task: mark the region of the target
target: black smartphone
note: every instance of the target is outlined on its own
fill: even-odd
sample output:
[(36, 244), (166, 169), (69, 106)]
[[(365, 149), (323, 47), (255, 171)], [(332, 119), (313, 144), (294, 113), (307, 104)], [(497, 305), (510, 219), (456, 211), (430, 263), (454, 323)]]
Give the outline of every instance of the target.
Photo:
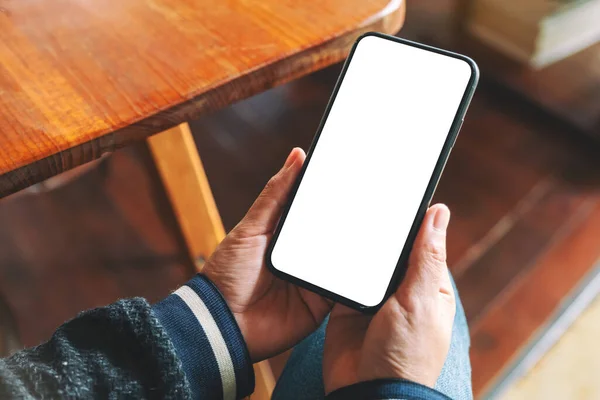
[(359, 38), (353, 47), (340, 75), (299, 177), (291, 193), (267, 252), (267, 265), (275, 275), (351, 307), (366, 312), (375, 312), (396, 288), (404, 274), (408, 255), (458, 133), (478, 81), (478, 69), (474, 61), (462, 55), (378, 33), (367, 33)]

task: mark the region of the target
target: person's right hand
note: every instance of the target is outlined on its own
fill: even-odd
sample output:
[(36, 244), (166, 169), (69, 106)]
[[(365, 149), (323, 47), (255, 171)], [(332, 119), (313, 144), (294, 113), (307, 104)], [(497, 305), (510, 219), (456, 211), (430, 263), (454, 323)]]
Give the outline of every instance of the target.
[(300, 172), (306, 156), (301, 149), (295, 148), (288, 157), (284, 166), (268, 183), (246, 215), (221, 243), (204, 266), (203, 274), (218, 288), (228, 305), (242, 333), (251, 358), (255, 362), (268, 358), (289, 349), (313, 331), (318, 328), (332, 308), (332, 303), (319, 295), (275, 277), (266, 267), (265, 258), (268, 245), (289, 193)]
[(383, 378), (401, 378), (433, 387), (441, 371), (449, 349), (453, 323), (456, 307), (454, 293), (446, 263), (445, 238), (450, 215), (448, 208), (443, 205), (433, 205), (427, 212), (411, 253), (406, 276), (397, 290), (374, 316), (368, 316), (340, 305), (334, 306), (327, 328), (324, 351), (323, 372), (326, 393), (360, 382)]

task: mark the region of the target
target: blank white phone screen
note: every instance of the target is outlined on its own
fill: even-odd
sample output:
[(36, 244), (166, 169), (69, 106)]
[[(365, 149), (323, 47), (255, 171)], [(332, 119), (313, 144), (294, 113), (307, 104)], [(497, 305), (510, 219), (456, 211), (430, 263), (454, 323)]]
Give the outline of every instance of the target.
[(472, 69), (466, 61), (374, 36), (365, 36), (358, 43), (273, 250), (270, 262), (276, 269), (368, 307), (377, 305), (383, 300), (408, 235), (472, 73)]

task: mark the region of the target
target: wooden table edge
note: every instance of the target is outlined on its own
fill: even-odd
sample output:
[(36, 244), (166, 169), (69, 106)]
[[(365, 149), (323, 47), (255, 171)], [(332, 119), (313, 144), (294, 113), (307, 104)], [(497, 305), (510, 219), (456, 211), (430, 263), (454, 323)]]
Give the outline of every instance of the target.
[(0, 198), (13, 193), (63, 172), (96, 159), (103, 155), (166, 130), (210, 112), (338, 62), (344, 59), (352, 44), (359, 35), (368, 31), (379, 31), (387, 33), (395, 33), (400, 29), (404, 21), (405, 11), (405, 2), (400, 0), (390, 0), (387, 6), (356, 29), (351, 29), (339, 36), (263, 67), (257, 68), (218, 87), (203, 93), (185, 102), (147, 117), (137, 122), (88, 141), (38, 160), (0, 175)]

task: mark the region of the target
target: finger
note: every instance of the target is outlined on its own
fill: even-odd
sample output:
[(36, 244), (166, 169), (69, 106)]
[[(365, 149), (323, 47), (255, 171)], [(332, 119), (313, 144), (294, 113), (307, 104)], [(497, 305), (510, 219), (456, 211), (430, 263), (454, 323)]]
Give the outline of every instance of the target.
[(293, 185), (299, 173), (306, 156), (303, 150), (299, 148), (294, 148), (288, 156), (284, 165), (280, 171), (271, 178), (250, 209), (236, 229), (243, 229), (245, 234), (256, 235), (267, 233), (272, 231), (281, 213), (282, 208)]
[(428, 209), (412, 249), (405, 278), (399, 290), (404, 294), (415, 295), (408, 297), (415, 298), (437, 295), (442, 292), (448, 295), (453, 294), (446, 264), (446, 232), (450, 217), (450, 211), (445, 205), (437, 204)]

